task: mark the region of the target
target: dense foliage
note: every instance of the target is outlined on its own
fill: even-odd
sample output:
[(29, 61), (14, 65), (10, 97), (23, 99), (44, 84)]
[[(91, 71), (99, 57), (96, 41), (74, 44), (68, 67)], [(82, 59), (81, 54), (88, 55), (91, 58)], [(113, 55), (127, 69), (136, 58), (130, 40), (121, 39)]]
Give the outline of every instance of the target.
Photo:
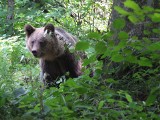
[[(4, 120), (35, 119), (101, 119), (105, 120), (128, 119), (139, 119), (143, 120), (150, 119), (160, 120), (160, 40), (160, 9), (154, 8), (150, 6), (141, 6), (137, 3), (131, 0), (126, 0), (123, 4), (125, 8), (118, 6), (113, 6), (113, 9), (117, 11), (119, 15), (108, 27), (108, 22), (112, 5), (112, 1), (97, 1), (87, 0), (83, 1), (75, 0), (65, 0), (61, 1), (53, 0), (15, 0), (14, 7), (14, 19), (10, 21), (6, 21), (6, 15), (8, 14), (6, 0), (2, 0), (0, 3), (0, 34), (0, 94), (0, 119)], [(27, 50), (25, 46), (25, 38), (23, 28), (26, 23), (39, 27), (43, 26), (47, 23), (52, 23), (56, 26), (62, 27), (79, 38), (79, 41), (76, 46), (75, 50), (85, 52), (87, 56), (83, 64), (84, 68), (83, 70), (84, 74), (78, 78), (72, 79), (70, 78), (63, 83), (60, 84), (60, 88), (52, 87), (48, 89), (40, 82), (39, 74), (40, 70), (38, 62)], [(133, 35), (126, 28), (130, 24), (139, 26), (143, 24), (144, 28), (140, 37), (135, 31)], [(94, 77), (89, 77), (90, 69), (94, 70)], [(91, 67), (87, 69), (84, 67), (90, 64)], [(12, 23), (14, 24), (8, 24), (8, 22)], [(13, 27), (12, 31), (9, 29)]]

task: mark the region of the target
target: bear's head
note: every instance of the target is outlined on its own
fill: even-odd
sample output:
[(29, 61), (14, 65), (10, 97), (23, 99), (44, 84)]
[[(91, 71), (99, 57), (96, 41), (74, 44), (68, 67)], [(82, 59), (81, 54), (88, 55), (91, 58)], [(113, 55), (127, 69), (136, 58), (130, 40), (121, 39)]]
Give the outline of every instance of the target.
[(64, 50), (63, 48), (60, 48), (59, 42), (56, 37), (55, 34), (55, 28), (52, 24), (48, 24), (44, 27), (40, 28), (34, 28), (34, 27), (30, 25), (26, 25), (24, 28), (26, 33), (26, 45), (29, 50), (35, 57), (44, 59), (45, 60), (52, 60), (58, 56), (62, 54), (63, 54)]

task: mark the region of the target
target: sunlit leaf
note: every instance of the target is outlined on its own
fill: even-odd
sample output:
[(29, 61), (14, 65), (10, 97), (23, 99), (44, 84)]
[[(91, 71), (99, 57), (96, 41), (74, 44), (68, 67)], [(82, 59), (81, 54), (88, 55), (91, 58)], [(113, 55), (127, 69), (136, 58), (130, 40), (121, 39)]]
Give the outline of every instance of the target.
[(128, 15), (128, 19), (133, 23), (135, 23), (139, 22), (138, 18), (136, 16), (132, 15), (130, 15), (129, 17)]
[(151, 20), (154, 22), (160, 22), (160, 13), (155, 13), (151, 16)]
[(136, 11), (141, 10), (141, 9), (137, 3), (131, 0), (128, 0), (124, 2), (124, 6), (125, 6), (132, 9)]
[(155, 9), (149, 6), (143, 6), (144, 13), (145, 12), (151, 12)]
[(98, 105), (98, 110), (100, 110), (103, 106), (105, 102), (106, 101), (100, 101)]
[(85, 50), (89, 48), (89, 42), (83, 41), (79, 42), (76, 44), (76, 50)]
[(119, 14), (124, 15), (129, 15), (130, 13), (122, 8), (118, 6), (115, 6), (114, 8)]
[(132, 102), (132, 97), (127, 93), (125, 93), (126, 98), (128, 102)]

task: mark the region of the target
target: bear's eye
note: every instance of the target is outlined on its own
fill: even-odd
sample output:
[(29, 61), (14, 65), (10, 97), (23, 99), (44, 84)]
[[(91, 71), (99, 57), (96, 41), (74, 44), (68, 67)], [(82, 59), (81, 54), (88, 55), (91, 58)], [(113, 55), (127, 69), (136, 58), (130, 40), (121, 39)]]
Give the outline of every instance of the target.
[(40, 41), (40, 46), (44, 47), (46, 45), (46, 41)]
[(34, 43), (34, 41), (31, 41), (32, 46)]

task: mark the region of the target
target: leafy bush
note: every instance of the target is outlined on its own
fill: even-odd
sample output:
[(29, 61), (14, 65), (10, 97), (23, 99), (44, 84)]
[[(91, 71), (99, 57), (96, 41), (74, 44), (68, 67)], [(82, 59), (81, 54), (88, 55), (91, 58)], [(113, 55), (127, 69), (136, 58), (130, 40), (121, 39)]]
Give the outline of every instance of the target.
[[(8, 35), (4, 32), (5, 26), (3, 25), (0, 31), (4, 33), (0, 39), (0, 75), (0, 118), (5, 120), (30, 119), (100, 119), (155, 119), (155, 120), (159, 119), (160, 86), (160, 77), (159, 73), (160, 69), (160, 57), (159, 53), (160, 43), (156, 38), (159, 38), (159, 10), (148, 6), (141, 7), (133, 1), (127, 0), (124, 4), (127, 10), (116, 5), (114, 9), (121, 15), (121, 18), (116, 19), (113, 23), (110, 30), (106, 32), (105, 28), (99, 29), (107, 22), (103, 15), (95, 15), (94, 9), (98, 13), (105, 9), (105, 5), (98, 2), (87, 1), (84, 3), (78, 1), (52, 2), (48, 0), (44, 2), (43, 0), (39, 3), (29, 0), (24, 0), (22, 1), (16, 0), (15, 7), (19, 8), (15, 14), (15, 23), (14, 25), (15, 33), (21, 36), (3, 37)], [(59, 88), (53, 87), (46, 89), (39, 77), (39, 67), (38, 60), (32, 57), (32, 56), (26, 49), (24, 39), (24, 35), (22, 31), (24, 25), (27, 21), (41, 27), (46, 22), (53, 22), (55, 25), (64, 27), (74, 34), (79, 36), (80, 40), (76, 46), (75, 50), (86, 52), (88, 57), (84, 60), (83, 66), (91, 65), (91, 68), (83, 69), (84, 74), (78, 78), (73, 79), (69, 78), (65, 83), (61, 83)], [(146, 18), (148, 20), (147, 24), (144, 24), (145, 29), (143, 30), (141, 35), (137, 34), (133, 34), (126, 28), (128, 24), (133, 24), (137, 26), (145, 22)], [(90, 69), (94, 70), (94, 77), (89, 77)], [(82, 18), (76, 18), (73, 13), (79, 13)], [(2, 16), (2, 21), (1, 26), (5, 21), (5, 16)], [(4, 1), (0, 1), (0, 5), (4, 6)], [(97, 24), (91, 24), (91, 18), (94, 18), (93, 22)], [(1, 14), (7, 10), (5, 9)]]

